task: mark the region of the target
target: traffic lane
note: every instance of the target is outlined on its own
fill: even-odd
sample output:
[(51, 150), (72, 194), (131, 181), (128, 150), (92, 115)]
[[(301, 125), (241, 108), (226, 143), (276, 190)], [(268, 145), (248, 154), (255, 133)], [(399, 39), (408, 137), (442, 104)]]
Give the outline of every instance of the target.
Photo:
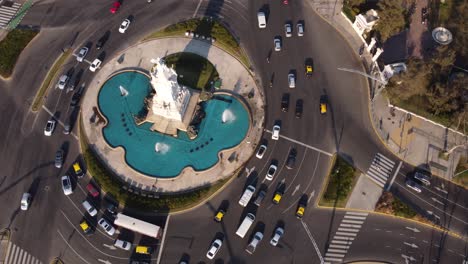
[(461, 262), (465, 253), (465, 248), (466, 244), (462, 241), (437, 230), (420, 225), (416, 225), (409, 221), (398, 219), (397, 221), (392, 217), (370, 214), (367, 219), (365, 224), (350, 248), (345, 258), (348, 261), (353, 261), (371, 259), (376, 260), (389, 261), (395, 263), (404, 262), (403, 255), (413, 258), (417, 261), (430, 262), (437, 258), (439, 263), (454, 263)]

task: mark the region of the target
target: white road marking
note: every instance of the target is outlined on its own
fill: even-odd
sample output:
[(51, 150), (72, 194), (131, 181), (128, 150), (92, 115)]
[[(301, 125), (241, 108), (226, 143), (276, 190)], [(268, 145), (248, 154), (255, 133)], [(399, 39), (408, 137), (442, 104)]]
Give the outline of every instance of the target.
[(73, 247), (69, 244), (67, 240), (57, 228), (57, 231), (62, 238), (64, 242), (68, 245), (68, 249), (69, 248), (84, 262), (88, 264), (90, 264), (89, 262), (84, 259), (81, 255), (77, 253)]
[(202, 0), (200, 0), (196, 8), (196, 9), (193, 14), (192, 17), (193, 19), (195, 17), (200, 7), (202, 2), (204, 1)]
[(310, 200), (314, 197), (315, 193), (315, 190), (313, 190), (310, 194), (308, 199), (308, 203), (310, 203)]
[(345, 217), (346, 219), (346, 215), (355, 215), (364, 216), (368, 216), (368, 213), (364, 212), (363, 212), (347, 211)]
[[(409, 227), (405, 227), (405, 228), (410, 230), (416, 233), (422, 232), (416, 228)], [(424, 239), (423, 241), (425, 241)]]
[(163, 234), (162, 236), (161, 243), (157, 259), (156, 263), (159, 264), (160, 262), (161, 257), (164, 246), (165, 239), (166, 235), (166, 230), (167, 232), (170, 216), (171, 215), (168, 215), (166, 221), (164, 228)]
[(435, 188), (434, 186), (435, 189), (445, 194), (448, 194), (448, 191), (447, 191), (442, 188), (440, 188), (436, 186)]
[[(320, 149), (314, 147), (296, 140), (293, 139), (285, 136), (284, 135), (280, 135), (280, 138), (283, 138), (294, 143), (298, 144), (303, 146), (321, 153), (329, 156), (333, 156), (333, 154)], [(271, 134), (272, 132), (269, 130), (265, 129), (265, 131)]]
[(111, 250), (116, 250), (117, 248), (115, 246), (111, 245), (104, 244), (102, 245), (110, 249)]
[(97, 259), (98, 261), (106, 264), (113, 264), (111, 262), (107, 260)]
[(296, 185), (296, 186), (294, 190), (291, 195), (292, 196), (294, 196), (297, 191), (299, 190), (300, 186), (300, 184)]
[(436, 203), (440, 204), (440, 205), (444, 206), (445, 204), (437, 199), (438, 198), (432, 197), (431, 199)]
[(301, 218), (301, 221), (301, 222), (314, 247), (318, 256), (320, 260), (320, 263), (323, 263), (324, 261), (324, 260), (317, 245), (310, 232), (305, 222), (304, 223)]
[(413, 248), (419, 248), (416, 244), (412, 243), (411, 243), (406, 242), (402, 243)]

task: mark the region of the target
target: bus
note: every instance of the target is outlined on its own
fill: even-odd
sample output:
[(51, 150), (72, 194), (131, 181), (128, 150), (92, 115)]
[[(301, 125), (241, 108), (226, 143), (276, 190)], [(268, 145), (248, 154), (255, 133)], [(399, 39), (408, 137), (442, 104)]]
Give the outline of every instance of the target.
[(158, 226), (138, 219), (125, 215), (121, 213), (118, 213), (116, 219), (114, 220), (114, 224), (120, 227), (151, 237), (159, 239), (161, 236), (162, 228)]

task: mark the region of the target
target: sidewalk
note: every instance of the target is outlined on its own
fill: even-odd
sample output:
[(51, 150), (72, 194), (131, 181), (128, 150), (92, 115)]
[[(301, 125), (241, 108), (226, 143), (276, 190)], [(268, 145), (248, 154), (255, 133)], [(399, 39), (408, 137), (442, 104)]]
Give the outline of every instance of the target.
[[(113, 171), (133, 188), (151, 192), (181, 192), (191, 189), (208, 185), (221, 179), (229, 177), (251, 157), (263, 132), (264, 114), (264, 103), (262, 93), (250, 73), (238, 60), (209, 42), (183, 37), (158, 39), (142, 42), (128, 48), (121, 53), (104, 61), (102, 68), (97, 71), (92, 81), (88, 86), (85, 99), (82, 105), (83, 126), (90, 144)], [(101, 86), (110, 76), (124, 70), (135, 70), (148, 71), (152, 66), (150, 59), (164, 56), (178, 52), (191, 52), (207, 58), (216, 68), (222, 81), (221, 91), (228, 90), (243, 97), (249, 108), (252, 122), (245, 138), (239, 145), (231, 149), (222, 151), (221, 161), (207, 170), (198, 172), (189, 167), (184, 169), (180, 175), (174, 178), (158, 178), (146, 176), (130, 168), (124, 161), (124, 151), (120, 148), (115, 149), (110, 147), (103, 138), (102, 131), (102, 125), (97, 125), (88, 121), (94, 113), (92, 109), (98, 105), (97, 96)], [(247, 95), (253, 92), (254, 96), (250, 99)]]

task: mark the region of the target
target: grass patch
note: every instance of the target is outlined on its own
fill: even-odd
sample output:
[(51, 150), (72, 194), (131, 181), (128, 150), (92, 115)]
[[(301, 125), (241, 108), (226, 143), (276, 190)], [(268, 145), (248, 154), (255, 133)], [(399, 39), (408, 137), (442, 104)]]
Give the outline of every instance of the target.
[(392, 203), (392, 207), (394, 211), (394, 215), (406, 218), (410, 218), (410, 219), (416, 216), (417, 215), (416, 211), (415, 211), (410, 207), (397, 198), (395, 198)]
[(49, 71), (46, 77), (36, 95), (32, 104), (32, 111), (37, 112), (41, 106), (42, 106), (44, 94), (45, 94), (50, 85), (52, 80), (56, 75), (58, 71), (62, 66), (64, 62), (68, 59), (72, 52), (71, 50), (67, 50), (67, 51), (61, 54)]
[(445, 3), (439, 3), (438, 16), (438, 22), (440, 25), (444, 25), (447, 23), (451, 16), (452, 2), (452, 0), (446, 0)]
[(468, 161), (466, 157), (462, 156), (459, 161), (455, 170), (454, 176), (452, 180), (453, 181), (456, 183), (466, 187), (468, 187)]
[(342, 9), (342, 11), (351, 22), (354, 22), (355, 20), (356, 14), (351, 7), (344, 5)]
[(38, 31), (22, 29), (14, 29), (8, 33), (6, 37), (0, 42), (0, 75), (6, 78), (10, 77), (13, 72), (13, 70), (18, 58), (24, 49), (35, 36), (39, 33)]
[(223, 49), (239, 59), (246, 67), (250, 68), (250, 63), (237, 41), (227, 28), (218, 21), (210, 19), (192, 19), (171, 25), (160, 31), (151, 34), (144, 39), (149, 39), (166, 37), (179, 36), (184, 35), (186, 31), (191, 31), (201, 36), (212, 37), (216, 40), (215, 45)]
[(399, 199), (393, 196), (392, 192), (383, 192), (383, 193), (376, 205), (375, 211), (382, 213), (401, 217), (429, 224), (431, 224), (430, 221), (419, 214), (411, 207)]
[(83, 120), (80, 120), (80, 143), (87, 169), (90, 174), (103, 191), (119, 202), (120, 205), (124, 205), (131, 208), (149, 210), (155, 210), (161, 213), (178, 211), (190, 208), (198, 204), (213, 194), (227, 182), (229, 178), (221, 180), (210, 186), (191, 191), (186, 193), (166, 195), (162, 194), (157, 198), (150, 198), (141, 196), (127, 191), (122, 188), (126, 183), (121, 182), (120, 178), (112, 173), (93, 150), (88, 147), (86, 137), (83, 131), (82, 124)]
[(211, 82), (217, 80), (219, 77), (219, 75), (215, 68), (213, 64), (211, 63), (205, 58), (196, 54), (184, 52), (178, 53), (169, 55), (164, 58), (167, 65), (174, 68), (178, 75), (178, 82), (189, 87), (197, 89), (206, 90), (210, 90), (211, 86)]
[(358, 171), (343, 159), (339, 156), (337, 156), (334, 166), (328, 179), (327, 187), (323, 195), (320, 200), (319, 205), (324, 206), (338, 207), (340, 208), (345, 207), (347, 201), (358, 178), (357, 175)]

